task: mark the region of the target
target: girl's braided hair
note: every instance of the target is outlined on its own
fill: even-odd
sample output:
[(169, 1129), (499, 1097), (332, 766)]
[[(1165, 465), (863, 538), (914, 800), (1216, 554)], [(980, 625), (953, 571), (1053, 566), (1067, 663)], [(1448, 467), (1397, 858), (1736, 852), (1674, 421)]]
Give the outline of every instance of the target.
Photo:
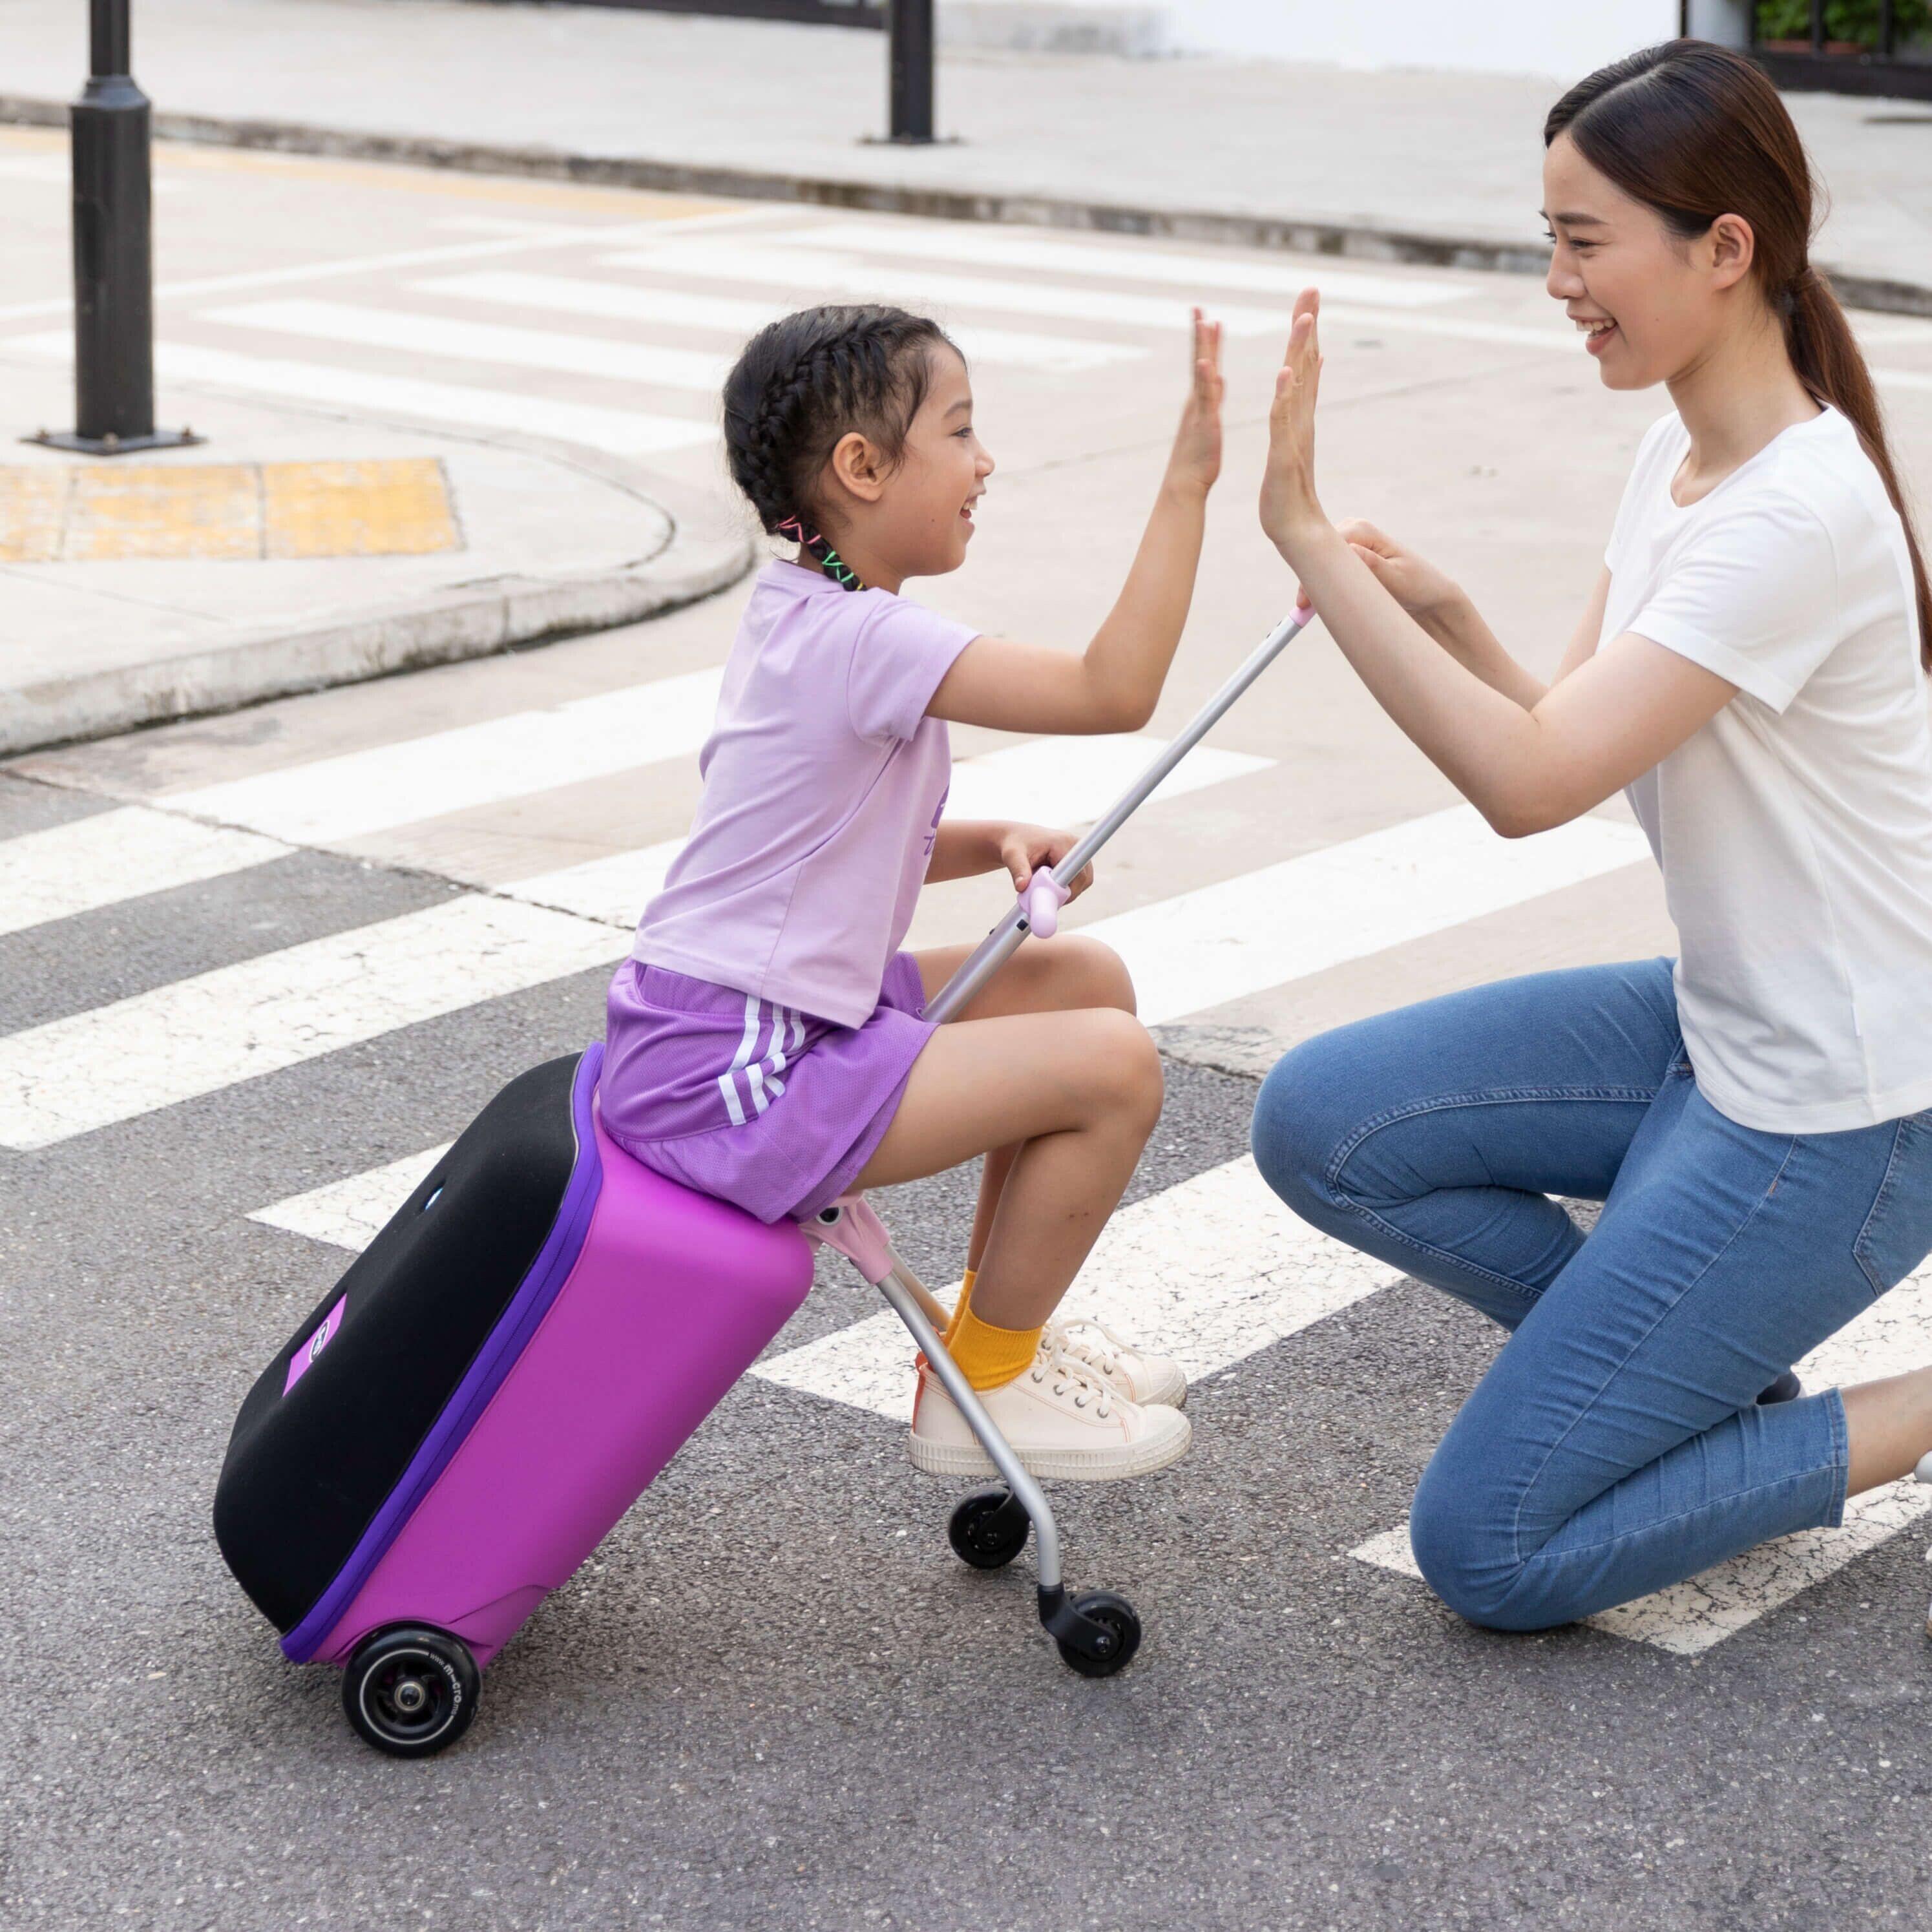
[(908, 433), (929, 388), (932, 350), (953, 344), (936, 322), (890, 306), (830, 304), (798, 312), (768, 324), (749, 341), (725, 382), (723, 400), (724, 442), (731, 473), (768, 533), (794, 535), (808, 550), (814, 548), (814, 498), (819, 477), (840, 439), (856, 430), (896, 462), (903, 455)]

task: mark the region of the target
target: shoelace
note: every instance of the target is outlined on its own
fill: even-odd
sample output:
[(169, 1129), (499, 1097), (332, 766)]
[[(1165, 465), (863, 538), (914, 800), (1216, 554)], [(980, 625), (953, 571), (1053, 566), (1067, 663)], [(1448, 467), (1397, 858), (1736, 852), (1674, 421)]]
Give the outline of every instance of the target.
[(1118, 1398), (1118, 1393), (1095, 1374), (1089, 1364), (1068, 1350), (1058, 1324), (1045, 1330), (1030, 1372), (1034, 1381), (1042, 1383), (1051, 1376), (1054, 1377), (1054, 1394), (1064, 1396), (1070, 1385), (1084, 1392), (1074, 1396), (1076, 1407), (1085, 1408), (1089, 1396), (1096, 1399), (1095, 1414), (1102, 1420), (1110, 1417), (1112, 1402)]
[[(1085, 1363), (1104, 1377), (1114, 1373), (1120, 1366), (1120, 1357), (1130, 1351), (1124, 1340), (1096, 1317), (1081, 1316), (1056, 1318), (1048, 1324), (1042, 1337), (1042, 1346), (1064, 1352), (1073, 1360)], [(1101, 1338), (1102, 1346), (1076, 1339), (1081, 1330), (1091, 1330)]]

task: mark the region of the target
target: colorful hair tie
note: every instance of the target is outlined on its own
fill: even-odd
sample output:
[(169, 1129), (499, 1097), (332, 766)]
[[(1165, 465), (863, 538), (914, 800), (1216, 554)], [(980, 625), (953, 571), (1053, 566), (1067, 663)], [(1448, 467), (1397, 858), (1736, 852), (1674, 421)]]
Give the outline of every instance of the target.
[(794, 514), (777, 525), (774, 533), (792, 538), (847, 592), (862, 591), (866, 586), (823, 536), (805, 525), (801, 518)]

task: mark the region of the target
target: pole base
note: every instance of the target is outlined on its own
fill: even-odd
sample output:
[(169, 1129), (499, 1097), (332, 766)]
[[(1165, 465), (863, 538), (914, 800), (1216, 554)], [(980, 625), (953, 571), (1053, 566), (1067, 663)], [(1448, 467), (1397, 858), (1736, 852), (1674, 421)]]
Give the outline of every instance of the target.
[(858, 145), (869, 146), (926, 146), (947, 147), (964, 145), (964, 137), (958, 136), (924, 136), (908, 134), (888, 135), (868, 135), (860, 137)]
[(111, 434), (99, 438), (83, 436), (77, 432), (52, 432), (44, 430), (20, 439), (23, 442), (92, 456), (110, 457), (201, 444), (207, 440), (185, 427), (179, 430), (157, 429), (141, 436), (121, 437)]

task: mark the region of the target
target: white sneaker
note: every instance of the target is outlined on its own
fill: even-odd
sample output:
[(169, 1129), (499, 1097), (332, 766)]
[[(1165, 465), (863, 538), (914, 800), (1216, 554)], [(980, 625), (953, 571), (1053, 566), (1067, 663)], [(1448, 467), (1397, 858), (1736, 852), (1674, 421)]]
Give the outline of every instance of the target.
[[(1124, 1396), (1066, 1354), (1042, 1351), (1018, 1378), (980, 1396), (987, 1412), (1029, 1472), (1040, 1478), (1108, 1482), (1149, 1473), (1179, 1459), (1190, 1446), (1192, 1426), (1180, 1411), (1161, 1405), (1142, 1405)], [(920, 1368), (910, 1442), (910, 1460), (922, 1472), (942, 1475), (991, 1476), (997, 1472), (958, 1409), (928, 1366)]]
[(1178, 1408), (1184, 1406), (1188, 1391), (1186, 1378), (1178, 1361), (1136, 1350), (1096, 1318), (1076, 1316), (1054, 1319), (1045, 1328), (1041, 1346), (1043, 1352), (1061, 1352), (1118, 1394), (1140, 1405), (1162, 1405)]

